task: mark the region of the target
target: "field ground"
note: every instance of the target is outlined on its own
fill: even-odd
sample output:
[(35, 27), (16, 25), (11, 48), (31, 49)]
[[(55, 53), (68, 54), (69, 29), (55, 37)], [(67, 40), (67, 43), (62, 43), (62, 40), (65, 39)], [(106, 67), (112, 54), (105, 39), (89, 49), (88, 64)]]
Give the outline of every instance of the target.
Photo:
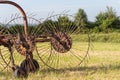
[[(90, 43), (92, 44), (90, 48), (91, 48), (90, 53), (89, 51), (89, 55), (86, 59), (82, 64), (82, 65), (79, 66), (81, 67), (74, 68), (64, 69), (60, 69), (56, 71), (50, 69), (46, 69), (42, 70), (41, 69), (37, 72), (33, 74), (34, 73), (30, 73), (28, 78), (25, 80), (119, 80), (120, 78), (120, 43), (107, 43), (97, 42), (93, 42), (95, 43)], [(13, 72), (7, 71), (8, 72), (4, 71), (2, 71), (4, 72), (0, 72), (0, 80), (21, 80), (23, 79), (18, 79), (14, 78), (13, 74), (11, 73)], [(84, 41), (82, 44), (86, 44)]]

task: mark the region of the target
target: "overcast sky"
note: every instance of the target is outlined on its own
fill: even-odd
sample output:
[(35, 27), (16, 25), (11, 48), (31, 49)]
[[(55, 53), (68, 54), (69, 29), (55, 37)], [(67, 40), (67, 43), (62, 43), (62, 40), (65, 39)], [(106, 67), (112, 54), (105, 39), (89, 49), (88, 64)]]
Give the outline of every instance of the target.
[[(116, 12), (119, 17), (120, 15), (120, 0), (10, 0), (16, 2), (26, 11), (24, 12), (26, 12), (30, 14), (31, 13), (36, 14), (37, 18), (45, 18), (49, 15), (47, 14), (54, 12), (54, 14), (60, 13), (64, 11), (69, 11), (68, 14), (72, 14), (74, 15), (78, 10), (80, 8), (84, 9), (87, 14), (88, 18), (90, 21), (94, 21), (95, 20), (95, 16), (101, 11), (105, 11), (106, 10), (106, 6), (114, 7), (112, 8), (115, 9)], [(0, 20), (3, 20), (7, 18), (12, 14), (18, 13), (14, 7), (9, 5), (1, 5), (0, 3)]]

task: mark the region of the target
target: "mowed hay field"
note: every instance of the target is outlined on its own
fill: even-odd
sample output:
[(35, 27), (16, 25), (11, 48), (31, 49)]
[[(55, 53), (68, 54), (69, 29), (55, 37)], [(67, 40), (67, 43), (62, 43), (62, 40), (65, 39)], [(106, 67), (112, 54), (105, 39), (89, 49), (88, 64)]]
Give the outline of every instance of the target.
[[(95, 43), (91, 43), (91, 50), (89, 51), (89, 55), (83, 63), (79, 67), (75, 68), (63, 69), (65, 68), (61, 69), (60, 69), (56, 71), (51, 69), (47, 69), (47, 68), (43, 70), (44, 69), (40, 69), (38, 72), (34, 73), (30, 73), (27, 79), (24, 80), (119, 80), (120, 78), (120, 44), (118, 43), (109, 43), (97, 42), (93, 42)], [(11, 70), (6, 71), (0, 72), (0, 80), (21, 80), (23, 79), (14, 78), (13, 74)], [(76, 45), (77, 47), (81, 46), (79, 44), (86, 44), (86, 42), (76, 42), (78, 44)]]

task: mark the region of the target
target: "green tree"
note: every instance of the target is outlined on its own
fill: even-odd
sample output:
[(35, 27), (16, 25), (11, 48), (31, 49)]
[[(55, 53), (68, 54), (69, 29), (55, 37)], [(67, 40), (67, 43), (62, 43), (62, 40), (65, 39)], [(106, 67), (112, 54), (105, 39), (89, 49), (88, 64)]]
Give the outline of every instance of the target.
[(87, 16), (84, 10), (83, 9), (79, 9), (75, 16), (75, 18), (74, 22), (78, 28), (80, 32), (85, 33), (87, 32), (87, 29), (91, 26), (88, 26), (88, 21)]
[(69, 25), (69, 20), (68, 16), (59, 16), (58, 21), (61, 27), (65, 27)]
[(116, 14), (116, 13), (113, 9), (112, 7), (107, 7), (107, 10), (104, 12), (100, 12), (96, 17), (95, 25), (96, 25), (95, 29), (98, 29), (98, 31), (108, 32), (112, 30), (114, 28), (119, 28), (119, 22), (120, 22), (119, 18)]
[(25, 33), (24, 32), (24, 26), (19, 24), (13, 24), (15, 25), (11, 25), (8, 29), (10, 34), (16, 35), (18, 32), (21, 34)]
[(70, 33), (68, 32), (73, 33), (76, 29), (77, 28), (73, 21), (71, 21), (67, 15), (63, 15), (65, 16), (59, 16), (58, 21), (59, 27), (60, 25), (60, 30), (66, 32), (67, 32)]
[(75, 16), (75, 21), (74, 21), (77, 26), (82, 27), (87, 27), (87, 23), (88, 21), (87, 16), (84, 10), (83, 9), (79, 9)]

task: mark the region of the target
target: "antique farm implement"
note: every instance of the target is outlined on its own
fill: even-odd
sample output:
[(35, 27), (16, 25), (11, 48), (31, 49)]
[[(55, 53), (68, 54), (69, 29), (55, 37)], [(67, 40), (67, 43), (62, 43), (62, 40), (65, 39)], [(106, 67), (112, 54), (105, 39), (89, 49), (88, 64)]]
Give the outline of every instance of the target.
[[(19, 10), (22, 15), (22, 17), (18, 16), (13, 17), (6, 25), (0, 25), (0, 69), (1, 71), (4, 70), (9, 67), (10, 68), (14, 71), (14, 75), (17, 77), (24, 76), (22, 77), (26, 77), (28, 76), (28, 72), (36, 72), (42, 65), (43, 64), (49, 68), (56, 69), (62, 68), (63, 64), (66, 68), (70, 67), (74, 67), (81, 64), (87, 55), (89, 50), (89, 45), (90, 38), (89, 40), (89, 35), (87, 36), (88, 40), (88, 44), (85, 45), (87, 46), (83, 46), (84, 47), (86, 47), (86, 49), (84, 48), (86, 50), (81, 50), (82, 48), (82, 46), (84, 44), (78, 44), (81, 49), (75, 47), (73, 46), (77, 44), (74, 44), (74, 33), (78, 34), (77, 33), (79, 32), (79, 28), (76, 27), (74, 23), (71, 22), (74, 20), (72, 16), (70, 16), (68, 17), (71, 17), (71, 21), (63, 18), (65, 17), (63, 16), (68, 16), (68, 15), (63, 14), (65, 15), (58, 14), (60, 15), (54, 15), (47, 18), (44, 22), (44, 24), (38, 20), (34, 18), (27, 16), (26, 15), (24, 11), (19, 5), (14, 2), (5, 0), (1, 0), (0, 3), (1, 4), (9, 4), (14, 6)], [(21, 55), (25, 57), (25, 59), (20, 63), (20, 66), (18, 66), (19, 64), (15, 63)], [(13, 27), (9, 27), (13, 24), (17, 24), (17, 25)], [(61, 17), (64, 19), (57, 19)], [(23, 20), (23, 24), (21, 23), (22, 21), (20, 20)], [(31, 21), (31, 24), (29, 24), (30, 22), (28, 21)], [(37, 58), (35, 57), (36, 55), (37, 57)], [(41, 64), (41, 66), (38, 65)], [(31, 26), (34, 25), (36, 26)]]

